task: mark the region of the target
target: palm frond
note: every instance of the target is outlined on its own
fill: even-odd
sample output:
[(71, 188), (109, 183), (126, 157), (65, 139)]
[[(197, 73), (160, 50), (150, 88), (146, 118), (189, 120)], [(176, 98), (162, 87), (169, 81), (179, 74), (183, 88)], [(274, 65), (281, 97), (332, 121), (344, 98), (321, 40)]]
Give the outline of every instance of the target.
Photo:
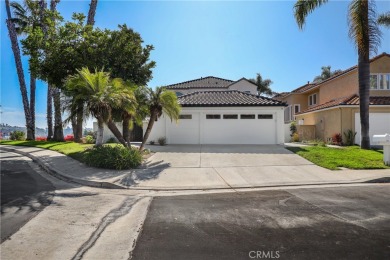
[(378, 26), (377, 19), (375, 1), (368, 1), (354, 0), (350, 3), (349, 8), (348, 22), (349, 28), (349, 37), (354, 41), (359, 53), (369, 55), (371, 52), (376, 53), (381, 40), (381, 33)]
[(378, 21), (377, 19), (378, 24), (385, 26), (390, 28), (390, 12), (385, 12), (387, 13), (384, 13), (378, 16)]
[(304, 24), (305, 26), (306, 17), (311, 13), (318, 7), (328, 2), (328, 0), (299, 0), (295, 3), (294, 8), (294, 15), (297, 23), (300, 29), (303, 29)]

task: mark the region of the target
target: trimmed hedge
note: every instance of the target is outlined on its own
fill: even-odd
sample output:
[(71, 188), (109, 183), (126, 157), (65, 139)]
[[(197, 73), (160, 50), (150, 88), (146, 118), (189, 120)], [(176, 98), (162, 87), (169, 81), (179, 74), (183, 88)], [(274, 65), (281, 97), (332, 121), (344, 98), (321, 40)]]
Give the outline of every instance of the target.
[(128, 148), (124, 147), (120, 145), (115, 146), (103, 145), (104, 146), (94, 147), (86, 150), (84, 156), (84, 160), (87, 165), (100, 168), (114, 169), (118, 170), (129, 169), (134, 168), (140, 165), (142, 161), (142, 156), (138, 149)]

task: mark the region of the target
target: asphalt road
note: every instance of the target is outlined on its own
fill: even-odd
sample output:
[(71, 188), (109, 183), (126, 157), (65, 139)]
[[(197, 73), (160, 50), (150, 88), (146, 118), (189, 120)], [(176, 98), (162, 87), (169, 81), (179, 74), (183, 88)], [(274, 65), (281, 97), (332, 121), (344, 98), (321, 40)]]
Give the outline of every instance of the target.
[(32, 161), (28, 158), (15, 153), (0, 151), (1, 165), (1, 242), (2, 242), (22, 227), (26, 223), (40, 212), (45, 207), (51, 203), (53, 195), (52, 193), (55, 189), (53, 184), (38, 174), (32, 167)]
[(169, 197), (157, 197), (152, 202), (140, 237), (133, 252), (133, 259), (291, 259), (390, 259), (390, 184), (381, 185), (307, 189), (296, 189), (224, 194), (196, 195)]

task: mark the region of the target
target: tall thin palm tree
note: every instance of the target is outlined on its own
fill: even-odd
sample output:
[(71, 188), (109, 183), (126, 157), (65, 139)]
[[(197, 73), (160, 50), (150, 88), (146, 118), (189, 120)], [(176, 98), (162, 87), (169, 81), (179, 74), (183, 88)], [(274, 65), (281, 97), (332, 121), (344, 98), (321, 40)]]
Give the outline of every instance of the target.
[(5, 0), (6, 10), (7, 14), (7, 18), (6, 22), (11, 42), (11, 46), (13, 53), (15, 61), (17, 72), (22, 99), (26, 123), (27, 133), (27, 140), (35, 140), (35, 134), (34, 136), (35, 129), (32, 115), (31, 114), (31, 106), (30, 106), (27, 94), (27, 90), (24, 73), (22, 65), (20, 50), (18, 41), (17, 37), (17, 33), (11, 12), (9, 0)]
[[(381, 34), (378, 27), (374, 1), (360, 0), (351, 0), (349, 7), (348, 17), (349, 29), (349, 35), (351, 39), (353, 39), (357, 48), (358, 56), (358, 76), (359, 86), (360, 108), (361, 134), (361, 148), (366, 149), (370, 149), (369, 127), (369, 93), (370, 87), (369, 83), (370, 75), (370, 66), (369, 59), (370, 51), (376, 51), (379, 44), (380, 44)], [(307, 16), (317, 8), (329, 1), (327, 0), (313, 0), (309, 1), (303, 0), (298, 0), (294, 6), (294, 15), (300, 29), (302, 29), (305, 23)]]
[(126, 87), (124, 81), (118, 78), (110, 80), (109, 73), (101, 71), (95, 71), (95, 73), (91, 73), (87, 68), (84, 68), (75, 75), (68, 78), (65, 84), (65, 94), (69, 96), (72, 100), (68, 104), (68, 111), (70, 111), (70, 117), (74, 116), (78, 111), (77, 109), (80, 103), (84, 104), (86, 114), (91, 115), (97, 119), (98, 125), (98, 132), (96, 141), (96, 145), (102, 145), (103, 137), (104, 125), (105, 123), (121, 144), (127, 147), (127, 144), (122, 135), (114, 123), (112, 118), (114, 110), (120, 109), (128, 111), (132, 111), (136, 105), (136, 101), (133, 92)]
[[(83, 124), (84, 120), (83, 109), (84, 108), (80, 107), (77, 109), (78, 113), (74, 115), (71, 119), (71, 123), (75, 142), (81, 142), (81, 140), (83, 132)], [(93, 26), (95, 22), (95, 17), (98, 0), (91, 0), (86, 24), (90, 26)], [(82, 106), (82, 104), (79, 105)]]
[(272, 96), (274, 92), (272, 90), (270, 86), (273, 82), (269, 79), (263, 79), (260, 73), (257, 73), (256, 78), (254, 79), (249, 79), (249, 81), (253, 82), (257, 87), (258, 95), (260, 95), (264, 94), (268, 96)]
[(150, 88), (148, 90), (148, 100), (147, 105), (148, 103), (149, 113), (150, 117), (148, 125), (144, 135), (142, 143), (139, 149), (141, 152), (144, 148), (146, 142), (149, 137), (155, 121), (164, 113), (172, 120), (177, 121), (179, 118), (181, 107), (178, 102), (176, 94), (174, 92), (167, 90), (163, 87), (158, 87), (154, 90)]
[(95, 19), (96, 10), (98, 2), (98, 0), (91, 0), (90, 6), (87, 19), (87, 25), (89, 25), (93, 26), (95, 22), (94, 17)]

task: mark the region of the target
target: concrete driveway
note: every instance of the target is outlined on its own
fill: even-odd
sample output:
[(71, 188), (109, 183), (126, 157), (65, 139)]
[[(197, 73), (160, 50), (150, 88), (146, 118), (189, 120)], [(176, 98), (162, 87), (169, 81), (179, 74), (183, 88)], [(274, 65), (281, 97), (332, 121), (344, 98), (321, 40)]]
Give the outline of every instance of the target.
[(119, 184), (129, 187), (143, 189), (208, 189), (231, 188), (248, 188), (287, 185), (296, 185), (357, 182), (375, 178), (375, 176), (383, 177), (383, 171), (354, 171), (350, 170), (332, 171), (322, 168), (291, 152), (280, 145), (169, 145), (165, 146), (146, 146), (156, 153), (149, 158), (141, 169), (136, 170), (122, 179)]
[(245, 167), (268, 166), (287, 166), (312, 165), (312, 163), (293, 153), (286, 149), (281, 145), (168, 145), (166, 146), (148, 146), (148, 148), (157, 153), (151, 157), (148, 163), (154, 164), (163, 162), (167, 163), (172, 167), (195, 167), (199, 168), (222, 167)]

